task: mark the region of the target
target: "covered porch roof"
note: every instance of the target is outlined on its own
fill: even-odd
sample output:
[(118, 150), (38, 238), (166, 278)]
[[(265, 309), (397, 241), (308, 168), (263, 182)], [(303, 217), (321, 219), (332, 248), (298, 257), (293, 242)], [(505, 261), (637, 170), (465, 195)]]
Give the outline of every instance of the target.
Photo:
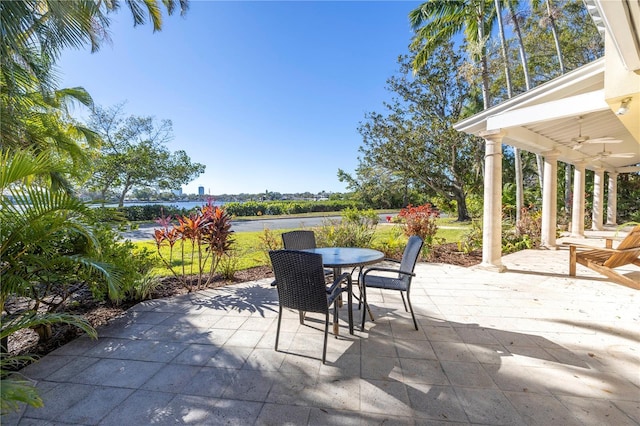
[[(488, 131), (501, 130), (504, 134), (503, 143), (537, 154), (555, 150), (559, 153), (558, 160), (573, 164), (584, 160), (587, 168), (603, 167), (607, 171), (623, 172), (640, 171), (640, 154), (639, 129), (635, 132), (627, 127), (606, 100), (604, 87), (605, 81), (605, 57), (597, 60), (455, 124), (454, 129), (478, 136)], [(627, 115), (637, 114), (638, 106), (631, 101)], [(576, 139), (580, 136), (588, 136), (589, 140), (577, 147)], [(635, 127), (640, 127), (640, 120), (635, 115)], [(602, 156), (602, 151), (612, 153), (608, 157)], [(608, 144), (608, 140), (622, 141)], [(599, 139), (601, 143), (589, 143)]]
[[(539, 154), (553, 150), (558, 153), (558, 160), (573, 164), (583, 161), (588, 169), (603, 168), (609, 172), (627, 172), (640, 171), (640, 34), (640, 2), (623, 0), (619, 1), (583, 0), (605, 42), (605, 56), (597, 60), (455, 124), (454, 129), (476, 135), (492, 131), (500, 131), (504, 134), (503, 143)], [(620, 108), (625, 100), (627, 111), (621, 115)], [(580, 137), (589, 139), (583, 143), (576, 141)]]

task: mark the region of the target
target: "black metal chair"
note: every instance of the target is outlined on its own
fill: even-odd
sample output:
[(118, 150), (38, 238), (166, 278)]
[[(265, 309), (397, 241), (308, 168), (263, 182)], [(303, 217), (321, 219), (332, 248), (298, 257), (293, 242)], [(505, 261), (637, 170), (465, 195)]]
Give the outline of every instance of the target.
[[(348, 289), (340, 284), (346, 282), (349, 287), (351, 283), (351, 274), (345, 273), (336, 278), (330, 286), (326, 285), (321, 255), (292, 250), (276, 250), (269, 253), (275, 277), (279, 300), (279, 309), (277, 331), (275, 345), (275, 350), (278, 350), (279, 337), (283, 308), (295, 309), (301, 312), (310, 312), (325, 313), (324, 345), (323, 349), (322, 362), (325, 363), (329, 321), (329, 309), (333, 304), (334, 320), (334, 333), (338, 324), (338, 306), (335, 302), (343, 291)], [(304, 322), (304, 316), (300, 314), (300, 323)]]
[[(364, 306), (362, 313), (362, 322), (361, 329), (364, 330), (366, 312), (369, 311), (372, 321), (374, 320), (367, 302), (366, 287), (400, 291), (404, 306), (406, 311), (410, 311), (416, 331), (418, 327), (409, 296), (412, 277), (415, 276), (414, 269), (422, 247), (424, 242), (421, 237), (415, 235), (410, 237), (403, 253), (402, 260), (398, 261), (394, 259), (385, 259), (385, 261), (393, 262), (399, 264), (399, 268), (373, 267), (368, 268), (359, 276), (359, 285), (361, 293), (361, 300)], [(393, 273), (394, 276), (375, 274), (375, 272)], [(407, 296), (405, 302), (404, 291)]]

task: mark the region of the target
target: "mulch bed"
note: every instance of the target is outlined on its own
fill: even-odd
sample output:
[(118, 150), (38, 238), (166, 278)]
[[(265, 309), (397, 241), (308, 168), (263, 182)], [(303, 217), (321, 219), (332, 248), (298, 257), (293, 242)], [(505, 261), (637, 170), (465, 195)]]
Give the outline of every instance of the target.
[[(28, 329), (14, 333), (9, 339), (9, 354), (14, 355), (34, 355), (38, 357), (43, 356), (77, 337), (83, 333), (76, 328), (62, 324), (58, 324), (53, 327), (51, 338), (45, 342), (40, 342), (36, 333)], [(117, 305), (117, 306), (104, 302), (97, 303), (88, 296), (82, 303), (76, 304), (74, 309), (67, 312), (85, 316), (92, 326), (97, 327), (123, 315), (127, 309), (131, 307), (133, 303)], [(482, 256), (481, 252), (477, 251), (467, 254), (459, 252), (455, 243), (451, 243), (434, 247), (429, 262), (450, 264), (466, 267), (477, 265), (481, 262)], [(232, 284), (266, 278), (273, 278), (273, 272), (269, 266), (260, 266), (236, 272), (233, 280), (226, 280), (219, 276), (206, 288), (215, 288)], [(164, 279), (163, 284), (158, 290), (154, 292), (151, 298), (155, 299), (169, 297), (189, 292), (177, 279), (169, 277)]]

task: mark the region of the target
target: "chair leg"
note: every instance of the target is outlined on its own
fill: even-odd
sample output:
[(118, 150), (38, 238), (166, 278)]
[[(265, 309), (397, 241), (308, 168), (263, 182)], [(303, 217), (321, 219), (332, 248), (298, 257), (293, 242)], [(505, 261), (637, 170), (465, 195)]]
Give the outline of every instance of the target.
[(361, 330), (362, 331), (364, 330), (364, 326), (366, 318), (365, 316), (366, 314), (366, 290), (364, 289), (364, 285), (362, 285), (361, 287), (360, 285), (361, 291), (361, 299), (359, 303), (361, 302), (363, 305), (362, 313)]
[(303, 311), (299, 311), (299, 316), (300, 324), (302, 325), (304, 324), (305, 312)]
[(329, 319), (329, 313), (327, 310), (325, 320), (324, 342), (323, 348), (322, 363), (324, 364), (326, 360), (326, 353), (328, 337)]
[[(405, 309), (406, 313), (407, 312), (409, 311), (407, 307), (407, 304), (405, 300), (404, 293), (403, 291), (400, 291), (401, 296)], [(407, 297), (408, 299), (408, 294)]]
[(570, 253), (569, 264), (569, 276), (576, 276), (576, 268), (577, 254), (576, 247), (574, 246), (570, 246), (569, 249)]
[(410, 301), (409, 292), (407, 292), (407, 299), (410, 310), (414, 325), (416, 331), (417, 329), (418, 331), (418, 327), (417, 323), (412, 306)]
[(339, 331), (338, 314), (338, 307), (334, 301), (333, 309), (334, 313), (333, 318), (333, 331), (335, 338), (338, 338)]
[(281, 307), (280, 305), (279, 310), (278, 318), (277, 329), (275, 344), (275, 348), (276, 352), (278, 350), (279, 336), (280, 328), (281, 324), (282, 310), (282, 305)]

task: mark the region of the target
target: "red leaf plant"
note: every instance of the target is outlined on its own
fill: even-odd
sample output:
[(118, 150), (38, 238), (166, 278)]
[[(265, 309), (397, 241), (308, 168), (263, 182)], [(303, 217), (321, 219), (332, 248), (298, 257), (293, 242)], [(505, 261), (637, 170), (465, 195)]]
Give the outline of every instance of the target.
[(434, 243), (434, 238), (438, 228), (435, 220), (439, 217), (439, 210), (433, 209), (431, 203), (427, 203), (423, 205), (417, 206), (408, 205), (406, 208), (401, 209), (398, 215), (403, 221), (404, 234), (408, 236), (415, 235), (420, 236), (424, 241), (424, 249), (425, 253), (429, 254)]
[[(211, 198), (206, 204), (199, 208), (197, 212), (188, 216), (176, 216), (177, 224), (172, 223), (171, 217), (162, 217), (155, 221), (162, 227), (154, 230), (154, 235), (159, 256), (168, 269), (178, 278), (189, 292), (206, 287), (211, 281), (218, 266), (223, 256), (228, 254), (233, 244), (231, 225), (231, 217), (223, 208), (213, 205)], [(180, 257), (181, 273), (177, 272), (174, 266), (174, 247), (178, 242), (180, 249)], [(161, 249), (166, 243), (170, 246), (168, 259), (163, 255)], [(189, 276), (197, 276), (195, 289)], [(185, 270), (188, 262), (190, 266), (189, 271)], [(191, 247), (188, 252), (185, 247)]]

